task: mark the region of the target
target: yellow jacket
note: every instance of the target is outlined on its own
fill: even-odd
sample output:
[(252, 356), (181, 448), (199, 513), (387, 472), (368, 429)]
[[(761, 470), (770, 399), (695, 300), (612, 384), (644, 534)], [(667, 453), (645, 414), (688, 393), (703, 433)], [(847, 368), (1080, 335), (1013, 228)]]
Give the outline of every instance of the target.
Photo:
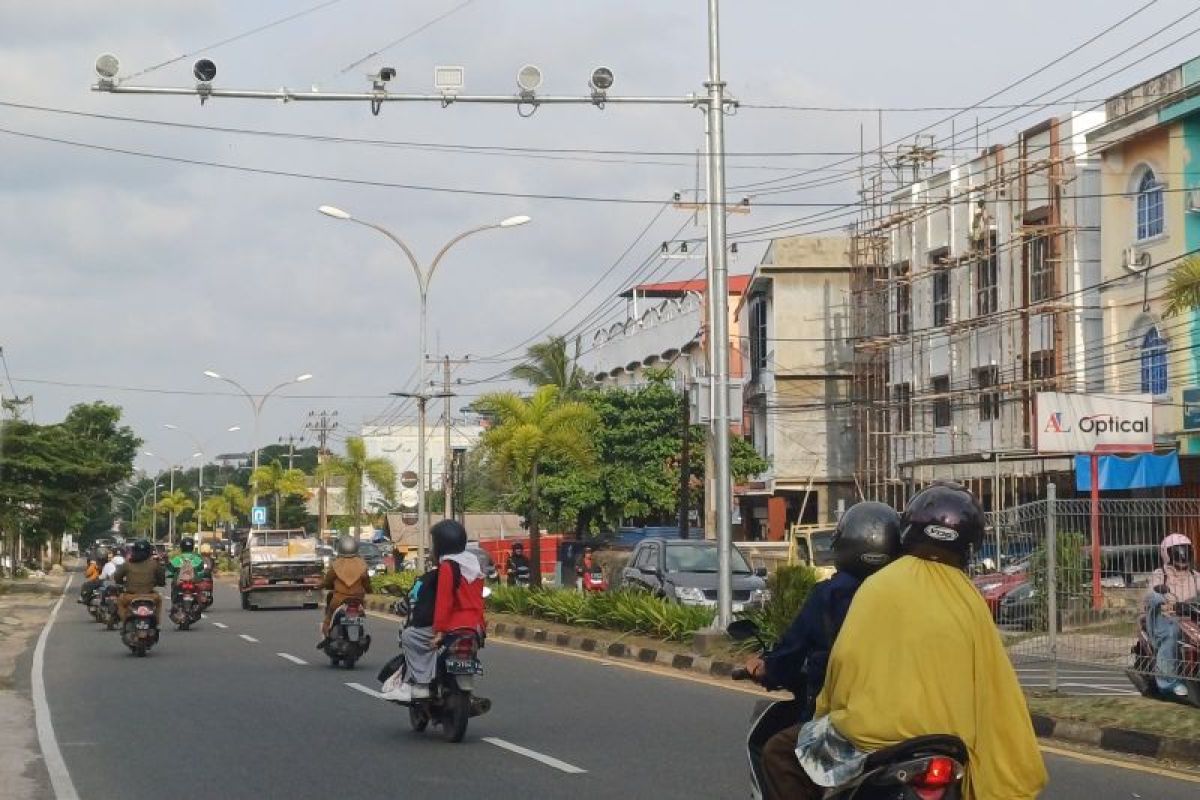
[(1048, 779), (1020, 686), (983, 599), (963, 571), (941, 564), (905, 556), (868, 579), (857, 593), (831, 653), (824, 690), (817, 700), (817, 716), (829, 714), (834, 727), (863, 751), (873, 751), (924, 734), (950, 734), (959, 736), (970, 750), (965, 789), (966, 800), (1022, 800), (1036, 797)]

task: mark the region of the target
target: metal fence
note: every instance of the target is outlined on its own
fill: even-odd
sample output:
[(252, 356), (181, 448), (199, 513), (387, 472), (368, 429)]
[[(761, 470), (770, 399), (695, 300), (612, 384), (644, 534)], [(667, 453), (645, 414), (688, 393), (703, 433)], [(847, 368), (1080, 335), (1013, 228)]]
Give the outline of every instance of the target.
[[(976, 556), (976, 582), (1010, 643), (1009, 650), (1019, 668), (1045, 672), (1045, 687), (1056, 691), (1062, 674), (1095, 676), (1100, 685), (1120, 684), (1132, 690), (1125, 676), (1128, 669), (1150, 681), (1156, 669), (1152, 660), (1134, 655), (1153, 572), (1161, 566), (1159, 543), (1169, 533), (1182, 533), (1195, 541), (1200, 530), (1200, 500), (1170, 499), (1100, 499), (1095, 506), (1089, 499), (1058, 500), (1051, 485), (1046, 499), (990, 514), (990, 539)], [(1177, 660), (1175, 674), (1196, 679), (1194, 662)]]

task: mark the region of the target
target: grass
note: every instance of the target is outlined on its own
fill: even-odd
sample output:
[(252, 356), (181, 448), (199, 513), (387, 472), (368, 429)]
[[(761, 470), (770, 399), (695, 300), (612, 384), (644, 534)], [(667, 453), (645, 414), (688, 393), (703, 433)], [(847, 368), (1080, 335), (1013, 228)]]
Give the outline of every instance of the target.
[(1077, 720), (1104, 727), (1117, 727), (1177, 738), (1200, 740), (1200, 710), (1183, 704), (1136, 697), (1084, 697), (1043, 694), (1029, 694), (1027, 701), (1031, 713), (1039, 713), (1059, 719)]
[(645, 635), (666, 641), (689, 641), (695, 631), (711, 625), (715, 612), (708, 608), (671, 603), (643, 592), (617, 591), (598, 593), (583, 593), (572, 590), (533, 590), (522, 587), (497, 586), (488, 600), (488, 609), (544, 619), (569, 625), (607, 629)]

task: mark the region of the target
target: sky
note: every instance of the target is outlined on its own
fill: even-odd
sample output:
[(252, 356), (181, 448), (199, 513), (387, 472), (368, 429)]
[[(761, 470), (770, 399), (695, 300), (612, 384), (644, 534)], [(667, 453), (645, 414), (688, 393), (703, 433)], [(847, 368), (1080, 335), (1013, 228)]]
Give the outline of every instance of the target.
[[(529, 225), (473, 235), (449, 252), (430, 286), (429, 354), (474, 361), (455, 370), (457, 406), (508, 384), (502, 376), (527, 345), (552, 333), (589, 335), (625, 312), (615, 295), (635, 281), (693, 278), (703, 262), (655, 259), (662, 242), (704, 237), (687, 213), (667, 205), (674, 191), (694, 192), (704, 119), (690, 106), (545, 106), (523, 119), (512, 106), (387, 104), (376, 117), (365, 103), (299, 103), (100, 94), (90, 90), (96, 55), (113, 52), (129, 85), (190, 86), (193, 60), (212, 58), (219, 88), (367, 90), (368, 74), (391, 65), (395, 91), (430, 92), (435, 65), (462, 65), (468, 93), (511, 94), (521, 65), (539, 65), (549, 94), (586, 94), (590, 70), (602, 64), (615, 71), (613, 94), (682, 96), (702, 91), (708, 65), (705, 4), (694, 0), (580, 2), (576, 0), (315, 0), (185, 3), (156, 0), (8, 2), (0, 4), (0, 334), (8, 375), (0, 375), (0, 392), (34, 399), (28, 416), (53, 423), (75, 403), (103, 400), (118, 404), (150, 450), (169, 461), (186, 463), (195, 446), (169, 423), (190, 431), (216, 452), (251, 448), (252, 405), (232, 387), (202, 374), (215, 369), (257, 394), (304, 372), (315, 376), (270, 398), (263, 407), (260, 445), (301, 433), (310, 410), (339, 410), (340, 438), (367, 422), (392, 424), (414, 414), (387, 394), (415, 388), (419, 324), (417, 283), (400, 249), (375, 231), (320, 215), (317, 206), (331, 204), (393, 231), (426, 263), (456, 233), (522, 213), (534, 218)], [(835, 206), (856, 200), (860, 146), (877, 147), (881, 122), (887, 152), (922, 131), (936, 136), (945, 164), (1066, 108), (1090, 109), (1104, 98), (1200, 54), (1200, 8), (1188, 0), (1107, 0), (803, 3), (781, 0), (722, 2), (723, 71), (731, 94), (744, 105), (726, 121), (731, 201), (750, 195), (753, 211), (730, 221), (731, 240), (742, 243), (730, 271), (750, 272), (765, 249), (764, 226), (786, 233), (835, 232), (854, 217)], [(366, 185), (362, 182), (469, 190), (483, 195)], [(1054, 102), (1050, 109), (991, 105)], [(288, 174), (258, 174), (213, 164)]]

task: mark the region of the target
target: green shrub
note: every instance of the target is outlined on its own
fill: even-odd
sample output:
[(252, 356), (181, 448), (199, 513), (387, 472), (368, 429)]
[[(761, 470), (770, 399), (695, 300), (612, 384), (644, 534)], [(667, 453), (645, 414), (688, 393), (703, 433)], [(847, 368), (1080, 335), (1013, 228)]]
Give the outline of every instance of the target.
[(768, 645), (772, 644), (780, 638), (795, 618), (812, 589), (818, 581), (817, 573), (811, 567), (804, 565), (779, 567), (768, 579), (768, 587), (772, 595), (762, 609), (757, 609), (741, 614), (741, 618), (750, 619), (756, 623)]
[(371, 578), (372, 593), (381, 594), (389, 594), (397, 596), (407, 595), (412, 588), (418, 576), (415, 571), (402, 571), (391, 573), (380, 573)]
[(488, 607), (495, 611), (545, 619), (564, 624), (602, 628), (645, 635), (665, 640), (682, 641), (689, 639), (696, 630), (711, 626), (715, 612), (707, 607), (679, 605), (642, 592), (616, 591), (600, 593), (582, 593), (570, 590), (532, 590), (526, 587), (495, 587), (488, 601)]

